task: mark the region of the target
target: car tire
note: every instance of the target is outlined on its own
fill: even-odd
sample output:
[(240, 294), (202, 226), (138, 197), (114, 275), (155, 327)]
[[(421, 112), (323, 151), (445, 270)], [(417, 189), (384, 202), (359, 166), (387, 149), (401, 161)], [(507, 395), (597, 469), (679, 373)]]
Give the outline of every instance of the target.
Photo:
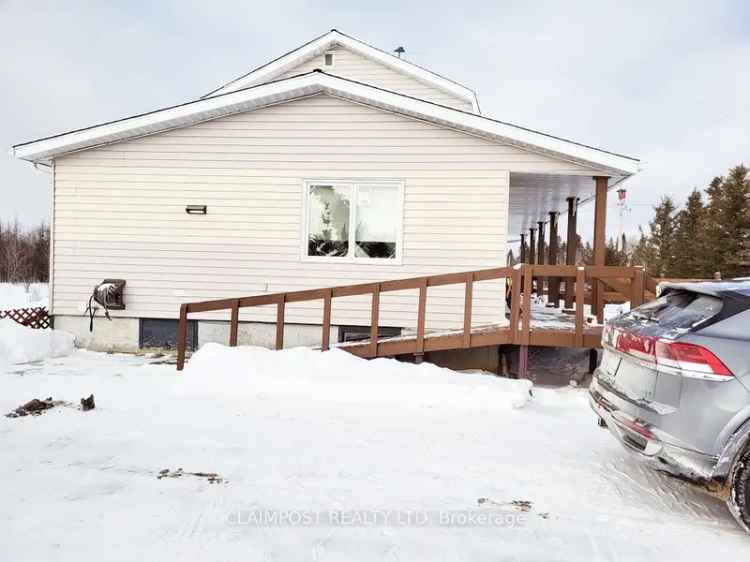
[(750, 443), (740, 456), (733, 470), (730, 493), (728, 504), (730, 510), (740, 524), (746, 531), (750, 532)]

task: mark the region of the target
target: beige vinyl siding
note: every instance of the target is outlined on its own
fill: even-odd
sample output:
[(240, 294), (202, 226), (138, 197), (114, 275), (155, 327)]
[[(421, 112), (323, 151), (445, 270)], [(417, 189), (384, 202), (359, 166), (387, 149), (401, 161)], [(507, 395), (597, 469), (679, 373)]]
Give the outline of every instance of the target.
[[(176, 318), (182, 302), (357, 283), (505, 265), (509, 172), (520, 170), (559, 173), (584, 172), (577, 166), (365, 106), (322, 95), (74, 154), (56, 160), (54, 202), (54, 314), (80, 314), (93, 286), (104, 278), (125, 278), (127, 309), (116, 316)], [(359, 263), (314, 263), (302, 261), (303, 180), (320, 178), (398, 180), (404, 182), (403, 265)], [(431, 288), (427, 305), (429, 329), (460, 327), (463, 315), (463, 287)], [(381, 324), (409, 327), (416, 326), (416, 291), (382, 296)], [(503, 285), (497, 282), (476, 284), (474, 304), (476, 323), (496, 322), (503, 318)], [(333, 323), (369, 325), (369, 300), (361, 298), (335, 299)], [(321, 323), (322, 303), (289, 304), (285, 315), (288, 322)], [(272, 308), (243, 313), (242, 319), (273, 320)], [(206, 204), (209, 212), (205, 217), (185, 214), (187, 204)]]
[(280, 78), (286, 78), (309, 72), (315, 69), (320, 69), (332, 74), (389, 90), (402, 94), (467, 111), (474, 111), (471, 102), (401, 72), (342, 47), (337, 47), (326, 52), (334, 53), (334, 67), (325, 67), (323, 53), (285, 72)]

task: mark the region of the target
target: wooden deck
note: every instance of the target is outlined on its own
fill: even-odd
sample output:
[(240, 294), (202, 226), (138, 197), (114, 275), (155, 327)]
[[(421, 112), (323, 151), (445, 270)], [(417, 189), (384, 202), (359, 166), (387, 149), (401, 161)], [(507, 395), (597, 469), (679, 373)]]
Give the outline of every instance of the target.
[[(589, 325), (584, 318), (584, 308), (588, 293), (593, 295), (592, 310), (601, 321), (604, 299), (627, 300), (637, 307), (655, 292), (655, 281), (646, 276), (641, 267), (531, 265), (521, 264), (514, 267), (505, 267), (354, 285), (190, 303), (181, 305), (177, 339), (177, 369), (182, 370), (185, 362), (188, 316), (192, 313), (215, 311), (231, 311), (229, 346), (236, 346), (239, 326), (239, 310), (243, 308), (275, 304), (277, 308), (276, 331), (276, 350), (284, 347), (284, 315), (286, 303), (322, 300), (324, 305), (321, 326), (321, 351), (327, 351), (331, 345), (329, 339), (332, 308), (336, 297), (371, 294), (371, 314), (370, 337), (368, 341), (336, 346), (358, 356), (368, 358), (413, 354), (418, 362), (428, 352), (512, 344), (524, 347), (536, 346), (595, 348), (600, 346), (601, 325)], [(379, 340), (379, 310), (381, 293), (412, 289), (419, 290), (416, 332), (412, 335)], [(453, 332), (429, 333), (425, 328), (427, 293), (430, 287), (464, 284), (465, 294), (463, 327)], [(487, 326), (472, 326), (473, 287), (476, 282), (507, 278), (511, 288), (507, 323)], [(542, 322), (540, 309), (523, 304), (533, 302), (534, 281), (544, 278), (558, 281), (564, 279), (575, 305), (575, 313), (567, 317), (561, 315), (556, 323)]]

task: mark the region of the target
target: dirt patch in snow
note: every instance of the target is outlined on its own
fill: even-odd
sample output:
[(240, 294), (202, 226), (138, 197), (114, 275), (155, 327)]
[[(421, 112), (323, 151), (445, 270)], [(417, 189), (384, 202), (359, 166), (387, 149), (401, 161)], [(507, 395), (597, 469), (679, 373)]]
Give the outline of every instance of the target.
[(533, 504), (531, 501), (525, 500), (514, 500), (507, 502), (499, 502), (489, 498), (483, 497), (477, 499), (477, 504), (480, 506), (507, 507), (511, 507), (517, 511), (526, 512), (531, 511)]
[(228, 482), (216, 473), (204, 472), (191, 472), (185, 471), (181, 468), (175, 469), (177, 470), (165, 469), (161, 470), (157, 476), (157, 479), (172, 478), (179, 478), (183, 476), (192, 476), (200, 478), (204, 478), (211, 484), (225, 484)]
[(75, 406), (71, 403), (63, 400), (53, 400), (51, 396), (43, 400), (35, 398), (21, 405), (4, 416), (8, 418), (16, 418), (30, 416), (38, 416), (53, 408), (58, 406), (77, 409), (81, 411), (88, 411), (95, 408), (94, 395), (92, 394), (87, 398), (80, 398), (80, 406)]
[(11, 418), (23, 417), (31, 415), (36, 416), (44, 413), (55, 406), (66, 405), (65, 401), (56, 401), (49, 397), (47, 399), (41, 400), (35, 398), (23, 404), (6, 415), (6, 417)]

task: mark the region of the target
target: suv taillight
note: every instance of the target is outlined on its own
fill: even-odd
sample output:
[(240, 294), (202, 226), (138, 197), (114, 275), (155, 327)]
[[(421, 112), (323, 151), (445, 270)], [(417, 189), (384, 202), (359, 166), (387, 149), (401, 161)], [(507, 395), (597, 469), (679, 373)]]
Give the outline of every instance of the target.
[(656, 344), (656, 358), (657, 364), (688, 371), (725, 376), (732, 376), (733, 374), (725, 364), (708, 349), (699, 345), (688, 343), (663, 340), (658, 340)]
[(605, 343), (620, 351), (638, 359), (673, 369), (695, 373), (725, 376), (733, 376), (732, 372), (718, 357), (705, 347), (699, 345), (662, 339), (652, 336), (640, 335), (614, 328), (607, 335)]

